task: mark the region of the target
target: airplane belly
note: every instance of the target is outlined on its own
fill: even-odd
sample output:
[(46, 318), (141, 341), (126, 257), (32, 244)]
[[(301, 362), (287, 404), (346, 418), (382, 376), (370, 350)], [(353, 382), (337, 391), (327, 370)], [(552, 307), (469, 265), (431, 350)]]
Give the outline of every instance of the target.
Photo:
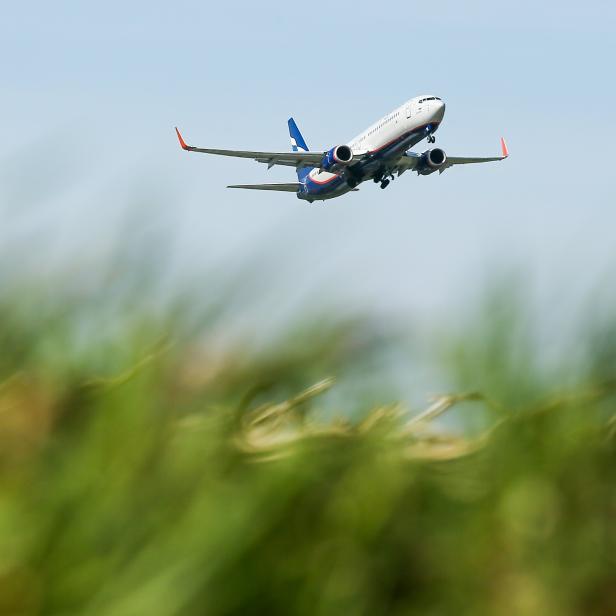
[(327, 172), (321, 172), (314, 170), (307, 177), (302, 189), (298, 194), (298, 198), (309, 200), (326, 200), (340, 196), (352, 190), (348, 185), (345, 177)]

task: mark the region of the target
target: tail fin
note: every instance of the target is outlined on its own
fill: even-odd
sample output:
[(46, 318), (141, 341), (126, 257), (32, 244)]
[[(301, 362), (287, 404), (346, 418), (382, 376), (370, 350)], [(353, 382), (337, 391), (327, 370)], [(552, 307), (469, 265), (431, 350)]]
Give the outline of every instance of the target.
[[(292, 150), (295, 152), (299, 151), (308, 152), (309, 149), (293, 118), (288, 119), (289, 130), (291, 141)], [(297, 169), (297, 175), (300, 182), (303, 182), (313, 168), (314, 167), (302, 167)]]

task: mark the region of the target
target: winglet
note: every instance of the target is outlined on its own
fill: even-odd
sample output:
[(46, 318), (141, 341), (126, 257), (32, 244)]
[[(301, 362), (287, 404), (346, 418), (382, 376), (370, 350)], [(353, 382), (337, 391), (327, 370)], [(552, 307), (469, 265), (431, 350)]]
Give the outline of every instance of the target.
[(182, 148), (182, 149), (187, 150), (189, 149), (182, 136), (177, 127), (175, 127), (175, 130), (177, 134), (179, 142)]
[(501, 138), (502, 156), (503, 160), (504, 159), (509, 157), (509, 153), (508, 148), (506, 142), (504, 138)]

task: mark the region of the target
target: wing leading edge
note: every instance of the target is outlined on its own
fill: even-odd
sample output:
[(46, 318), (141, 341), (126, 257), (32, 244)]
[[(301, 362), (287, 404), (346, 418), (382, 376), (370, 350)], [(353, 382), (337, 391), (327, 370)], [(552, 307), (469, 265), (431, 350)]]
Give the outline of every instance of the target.
[(251, 151), (242, 151), (193, 147), (186, 144), (179, 130), (175, 128), (181, 148), (191, 152), (195, 152), (216, 155), (252, 159), (258, 162), (267, 164), (269, 169), (276, 165), (289, 166), (298, 168), (307, 167), (320, 167), (325, 153), (323, 152), (273, 152)]

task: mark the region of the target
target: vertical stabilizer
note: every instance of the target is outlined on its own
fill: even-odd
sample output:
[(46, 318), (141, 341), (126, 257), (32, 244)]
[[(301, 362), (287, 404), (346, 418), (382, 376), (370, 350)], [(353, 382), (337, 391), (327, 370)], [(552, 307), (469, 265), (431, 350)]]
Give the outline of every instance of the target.
[[(290, 136), (292, 149), (295, 152), (308, 152), (309, 149), (293, 118), (289, 118), (288, 123)], [(300, 182), (303, 182), (310, 172), (315, 167), (302, 167), (297, 169), (297, 175)]]

